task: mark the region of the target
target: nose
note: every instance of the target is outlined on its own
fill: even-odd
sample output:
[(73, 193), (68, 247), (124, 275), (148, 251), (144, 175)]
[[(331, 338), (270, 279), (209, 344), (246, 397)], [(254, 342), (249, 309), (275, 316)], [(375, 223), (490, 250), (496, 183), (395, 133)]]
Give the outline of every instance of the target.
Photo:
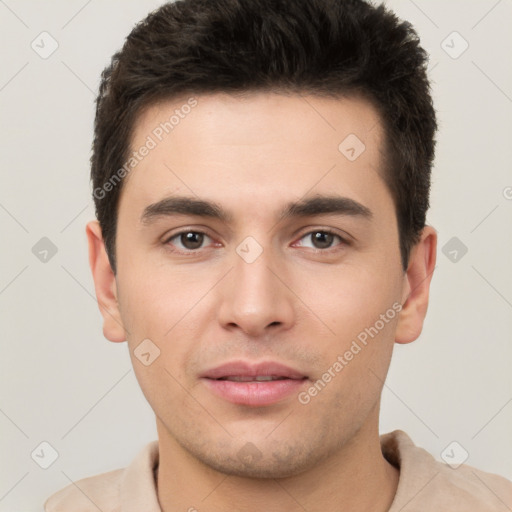
[(249, 337), (262, 337), (272, 332), (289, 329), (292, 325), (294, 320), (293, 293), (287, 285), (283, 269), (269, 250), (265, 249), (255, 261), (249, 263), (235, 253), (233, 261), (234, 267), (216, 292), (220, 295), (220, 305), (218, 311), (219, 321), (224, 328), (232, 330), (239, 329)]

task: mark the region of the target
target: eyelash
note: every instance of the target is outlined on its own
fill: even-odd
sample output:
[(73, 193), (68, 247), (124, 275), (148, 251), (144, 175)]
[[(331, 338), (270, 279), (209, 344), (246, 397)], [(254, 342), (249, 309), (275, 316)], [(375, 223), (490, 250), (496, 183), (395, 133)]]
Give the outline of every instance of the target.
[[(339, 240), (340, 243), (334, 246), (326, 248), (327, 249), (308, 248), (315, 253), (329, 253), (337, 250), (338, 246), (349, 246), (350, 242), (337, 233), (329, 229), (315, 229), (305, 233), (298, 239), (300, 240), (315, 233), (321, 233), (331, 235)], [(178, 238), (184, 234), (191, 233), (203, 235), (211, 239), (209, 235), (203, 231), (197, 230), (187, 229), (174, 234), (167, 238), (163, 243), (167, 246), (174, 239)], [(174, 250), (172, 251), (187, 255), (193, 255), (205, 248), (197, 248), (199, 249)]]

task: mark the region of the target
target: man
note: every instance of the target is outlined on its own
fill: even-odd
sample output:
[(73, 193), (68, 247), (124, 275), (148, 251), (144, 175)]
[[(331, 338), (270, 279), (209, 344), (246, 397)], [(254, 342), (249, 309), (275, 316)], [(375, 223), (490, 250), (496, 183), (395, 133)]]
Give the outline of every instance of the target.
[(162, 6), (134, 29), (103, 75), (97, 106), (91, 173), (98, 221), (88, 223), (89, 257), (107, 340), (128, 343), (136, 377), (156, 416), (158, 440), (145, 447), (129, 467), (75, 482), (49, 499), (44, 506), (48, 512), (79, 510), (168, 512), (183, 511), (440, 511), (498, 511), (512, 506), (511, 482), (464, 465), (453, 471), (413, 444), (403, 431), (378, 436), (379, 402), (394, 343), (412, 343), (421, 333), (436, 256), (436, 230), (425, 225), (436, 124), (426, 73), (426, 57), (412, 28), (385, 9), (359, 0), (186, 0)]

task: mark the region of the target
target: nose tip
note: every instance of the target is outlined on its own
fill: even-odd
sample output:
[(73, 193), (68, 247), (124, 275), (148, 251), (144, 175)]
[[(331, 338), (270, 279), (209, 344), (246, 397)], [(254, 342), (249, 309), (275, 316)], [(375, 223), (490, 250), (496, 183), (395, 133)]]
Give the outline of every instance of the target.
[(270, 333), (269, 332), (278, 328), (285, 323), (278, 321), (272, 321), (266, 325), (264, 320), (262, 320), (261, 315), (257, 314), (253, 315), (243, 314), (237, 317), (236, 321), (233, 321), (226, 324), (226, 327), (233, 329), (239, 328), (246, 335), (251, 338), (263, 338)]
[(231, 329), (240, 328), (247, 336), (260, 337), (271, 331), (281, 328), (287, 328), (293, 323), (293, 309), (292, 296), (289, 291), (280, 281), (270, 267), (269, 255), (263, 253), (254, 261), (247, 263), (243, 258), (239, 258), (230, 274), (229, 279), (221, 289), (219, 316), (219, 321), (226, 328)]

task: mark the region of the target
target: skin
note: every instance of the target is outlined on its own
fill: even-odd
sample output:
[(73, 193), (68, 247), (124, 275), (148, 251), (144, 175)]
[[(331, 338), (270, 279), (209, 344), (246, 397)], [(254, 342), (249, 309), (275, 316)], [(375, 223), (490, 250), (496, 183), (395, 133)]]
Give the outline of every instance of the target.
[[(408, 343), (419, 337), (427, 309), (429, 288), (436, 257), (436, 231), (427, 225), (412, 252), (406, 273), (401, 266), (396, 215), (392, 197), (382, 178), (383, 129), (378, 115), (370, 103), (356, 97), (336, 99), (259, 92), (242, 95), (213, 94), (197, 96), (198, 105), (128, 174), (121, 193), (116, 243), (117, 275), (110, 267), (97, 221), (87, 224), (90, 262), (107, 339), (116, 342), (128, 341), (135, 373), (145, 395), (155, 413), (160, 447), (158, 496), (163, 512), (183, 510), (306, 511), (357, 510), (386, 511), (392, 503), (399, 472), (384, 459), (380, 450), (378, 426), (380, 396), (395, 342)], [(318, 380), (349, 347), (360, 332), (374, 324), (396, 302), (404, 307), (308, 404), (301, 404), (295, 394), (273, 405), (258, 407), (232, 404), (211, 393), (198, 376), (204, 371), (233, 359), (281, 362), (308, 375), (304, 390)], [(372, 211), (372, 216), (324, 214), (279, 220), (279, 213), (289, 202), (320, 195), (337, 195), (353, 199)], [(147, 223), (140, 221), (145, 207), (169, 196), (189, 196), (215, 202), (232, 215), (230, 222), (187, 214), (160, 216)], [(186, 102), (186, 98), (152, 105), (137, 120), (131, 146), (138, 149), (156, 126)], [(354, 162), (349, 161), (337, 148), (348, 134), (356, 134), (367, 148)], [(254, 238), (264, 250), (254, 262), (248, 264), (235, 250), (248, 235)], [(160, 349), (160, 356), (147, 367), (133, 353), (143, 339), (149, 339)], [(189, 230), (208, 234), (199, 249), (188, 250), (176, 233)], [(323, 230), (333, 231), (351, 243), (345, 243), (335, 236), (319, 249), (311, 234)], [(260, 454), (249, 464), (238, 452), (251, 442)]]

